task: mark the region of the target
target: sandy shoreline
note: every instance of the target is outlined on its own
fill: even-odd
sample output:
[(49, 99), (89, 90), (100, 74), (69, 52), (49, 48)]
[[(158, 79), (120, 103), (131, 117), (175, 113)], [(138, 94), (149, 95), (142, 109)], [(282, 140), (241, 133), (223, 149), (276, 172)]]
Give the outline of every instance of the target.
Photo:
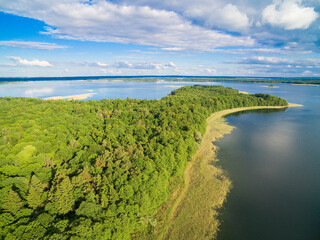
[(292, 83), (291, 85), (300, 86), (298, 85), (309, 86), (318, 86), (319, 88), (320, 85), (318, 84), (296, 84)]
[(229, 114), (244, 111), (260, 109), (281, 109), (289, 107), (300, 107), (303, 105), (295, 104), (290, 104), (287, 106), (262, 106), (235, 108), (221, 111), (214, 113), (206, 120), (207, 124), (206, 132), (203, 137), (202, 142), (194, 156), (194, 161), (188, 162), (184, 174), (184, 183), (181, 192), (172, 205), (172, 209), (168, 217), (166, 227), (160, 239), (187, 239), (191, 240), (204, 239), (213, 239), (217, 234), (218, 228), (220, 224), (218, 220), (219, 210), (223, 205), (231, 188), (231, 182), (223, 170), (214, 164), (218, 160), (216, 156), (217, 147), (211, 143), (213, 143), (227, 134), (231, 133), (234, 128), (226, 123), (224, 117)]
[(98, 93), (87, 93), (85, 94), (74, 95), (66, 96), (57, 96), (46, 98), (44, 99), (47, 100), (83, 100), (93, 96), (94, 95)]
[(289, 103), (288, 103), (288, 107), (302, 107), (305, 106), (301, 104)]

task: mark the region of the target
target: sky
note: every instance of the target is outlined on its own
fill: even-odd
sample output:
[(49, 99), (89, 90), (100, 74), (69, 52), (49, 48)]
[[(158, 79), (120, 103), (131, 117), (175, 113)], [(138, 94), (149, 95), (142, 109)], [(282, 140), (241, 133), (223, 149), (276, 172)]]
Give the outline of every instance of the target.
[(0, 77), (51, 77), (74, 76), (115, 76), (160, 75), (217, 76), (286, 77), (320, 77), (320, 0), (314, 0), (177, 0), (61, 0), (0, 0)]

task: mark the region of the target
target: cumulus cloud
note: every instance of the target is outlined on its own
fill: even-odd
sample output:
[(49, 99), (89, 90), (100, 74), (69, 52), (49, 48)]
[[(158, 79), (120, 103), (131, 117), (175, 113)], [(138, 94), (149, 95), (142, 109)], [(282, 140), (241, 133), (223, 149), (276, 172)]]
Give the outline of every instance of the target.
[(310, 24), (318, 18), (319, 14), (315, 11), (313, 7), (305, 7), (301, 5), (301, 0), (284, 0), (282, 1), (276, 1), (272, 4), (267, 6), (262, 13), (262, 17), (263, 21), (272, 25), (281, 27), (287, 30), (300, 29), (305, 29), (309, 28)]
[(306, 58), (291, 59), (289, 58), (272, 57), (260, 56), (254, 56), (252, 57), (245, 57), (233, 62), (228, 62), (231, 63), (243, 64), (252, 65), (263, 65), (268, 67), (273, 66), (277, 66), (281, 68), (281, 67), (285, 66), (289, 68), (319, 68), (320, 66), (320, 59)]
[[(96, 0), (89, 3), (78, 0), (70, 0), (44, 1), (31, 0), (27, 1), (21, 0), (1, 1), (0, 10), (5, 12), (27, 17), (34, 18), (43, 21), (51, 27), (48, 27), (44, 33), (52, 35), (59, 38), (107, 42), (129, 43), (156, 46), (171, 49), (177, 49), (179, 48), (192, 51), (209, 51), (214, 48), (226, 46), (251, 46), (255, 44), (254, 40), (249, 37), (235, 36), (215, 30), (209, 29), (196, 25), (182, 17), (175, 12), (167, 10), (160, 10), (145, 6), (122, 5), (102, 0)], [(228, 5), (225, 11), (230, 11), (240, 18), (245, 19), (244, 15), (238, 12), (234, 6)]]
[(285, 58), (273, 57), (257, 56), (252, 57), (246, 57), (238, 59), (237, 61), (229, 62), (227, 63), (236, 64), (241, 64), (241, 69), (245, 70), (252, 71), (257, 75), (264, 76), (289, 76), (293, 77), (302, 76), (316, 76), (320, 74), (320, 60), (312, 58)]
[(28, 48), (44, 50), (50, 50), (67, 48), (67, 46), (64, 46), (58, 45), (54, 43), (41, 42), (23, 41), (0, 41), (0, 45), (5, 46), (15, 47), (22, 48)]
[(159, 69), (173, 68), (177, 66), (174, 63), (170, 62), (168, 64), (156, 63), (148, 62), (144, 63), (134, 62), (135, 63), (129, 62), (117, 62), (111, 65), (111, 66), (115, 68), (120, 68), (137, 69), (154, 69), (161, 70)]
[(95, 63), (97, 66), (104, 67), (106, 67), (110, 65), (106, 63), (97, 62)]
[(216, 69), (210, 68), (204, 70), (206, 71), (206, 72), (210, 74), (216, 74)]
[(209, 27), (213, 27), (226, 30), (237, 31), (241, 31), (245, 30), (250, 26), (250, 22), (246, 12), (242, 11), (245, 10), (250, 11), (248, 6), (244, 6), (245, 1), (241, 1), (241, 5), (245, 7), (239, 10), (239, 1), (235, 0), (231, 0), (226, 4), (226, 0), (174, 0), (176, 1), (168, 0), (164, 0), (160, 1), (156, 0), (118, 0), (118, 2), (129, 4), (136, 4), (142, 6), (148, 6), (153, 7), (159, 9), (168, 10), (172, 10), (178, 13), (186, 18), (199, 22), (201, 25), (205, 25)]
[(51, 65), (53, 64), (51, 64), (47, 61), (41, 61), (37, 59), (30, 60), (24, 59), (20, 58), (22, 57), (9, 56), (8, 58), (12, 60), (19, 65), (30, 66), (47, 67), (53, 66)]
[[(116, 0), (117, 3), (126, 4), (132, 4), (140, 6), (149, 6), (153, 8), (169, 11), (173, 11), (194, 23), (207, 28), (216, 29), (227, 32), (238, 32), (243, 35), (248, 35), (256, 41), (256, 46), (277, 48), (286, 44), (287, 42), (294, 41), (298, 42), (301, 50), (309, 50), (318, 51), (317, 41), (319, 43), (319, 30), (316, 26), (320, 24), (319, 18), (313, 21), (320, 6), (320, 1), (296, 0), (264, 0), (260, 1), (254, 0), (193, 0), (132, 0)], [(273, 21), (267, 17), (263, 18), (263, 13), (268, 6), (274, 11), (277, 19)], [(168, 48), (169, 51), (185, 51), (182, 47)]]
[(172, 68), (176, 68), (177, 67), (173, 62), (165, 63), (167, 64), (162, 63), (152, 62), (137, 62), (121, 61), (117, 61), (112, 63), (94, 62), (84, 62), (79, 64), (82, 65), (93, 67), (102, 67), (112, 69), (110, 68), (119, 69), (143, 69), (150, 70), (154, 69), (156, 70)]
[(175, 68), (178, 66), (172, 62), (170, 62), (164, 66), (168, 67), (172, 67)]
[(237, 61), (237, 63), (242, 64), (263, 64), (267, 65), (274, 64), (288, 64), (293, 62), (294, 60), (285, 59), (277, 57), (272, 57), (258, 56), (254, 56), (252, 57), (247, 57), (240, 59), (242, 60)]
[[(212, 12), (207, 15), (202, 15), (200, 16), (205, 17), (205, 23), (210, 26), (214, 26), (226, 29), (228, 30), (239, 31), (246, 29), (250, 26), (249, 19), (247, 15), (239, 10), (238, 7), (234, 5), (229, 3), (220, 9), (213, 9), (215, 10), (215, 14), (212, 13)], [(192, 13), (192, 9), (191, 12), (189, 9), (189, 14)]]

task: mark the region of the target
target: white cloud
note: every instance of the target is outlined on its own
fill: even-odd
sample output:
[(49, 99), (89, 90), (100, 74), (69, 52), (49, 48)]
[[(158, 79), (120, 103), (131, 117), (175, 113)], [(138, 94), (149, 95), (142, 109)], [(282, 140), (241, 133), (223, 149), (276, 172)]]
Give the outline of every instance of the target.
[[(183, 49), (191, 51), (209, 51), (214, 48), (226, 46), (250, 46), (254, 45), (254, 40), (249, 37), (235, 36), (218, 31), (204, 28), (193, 24), (173, 11), (155, 9), (145, 6), (121, 5), (116, 4), (102, 0), (96, 0), (88, 3), (78, 0), (70, 0), (44, 1), (30, 0), (28, 1), (22, 0), (1, 1), (0, 10), (5, 12), (40, 20), (53, 27), (48, 27), (44, 33), (60, 38), (107, 42), (129, 43), (162, 47), (168, 49)], [(245, 19), (244, 15), (237, 11), (232, 4), (225, 11), (237, 12), (236, 16)]]
[(205, 70), (207, 72), (211, 74), (216, 74), (216, 69), (209, 68)]
[[(267, 46), (277, 48), (286, 44), (287, 42), (294, 41), (298, 42), (300, 50), (309, 50), (318, 51), (317, 41), (319, 43), (319, 29), (310, 25), (319, 26), (320, 22), (320, 18), (312, 21), (318, 14), (316, 12), (320, 7), (320, 1), (310, 0), (260, 0), (262, 1), (253, 0), (182, 0), (116, 0), (117, 3), (132, 4), (140, 6), (149, 6), (153, 8), (169, 11), (173, 11), (196, 24), (208, 28), (219, 29), (222, 31), (230, 32), (229, 31), (242, 33), (244, 35), (248, 35), (256, 41), (256, 46), (265, 47)], [(277, 18), (271, 23), (262, 17), (263, 11), (269, 6), (273, 6), (276, 5), (275, 9)], [(179, 51), (186, 50), (180, 47)], [(285, 14), (281, 18), (281, 13)], [(283, 29), (289, 29), (284, 32)], [(302, 35), (301, 29), (304, 30)], [(308, 25), (309, 29), (305, 29)]]
[(109, 64), (98, 62), (96, 62), (96, 65), (101, 67), (105, 67), (109, 66)]
[(252, 57), (245, 57), (238, 60), (234, 62), (227, 62), (230, 63), (244, 64), (253, 65), (262, 65), (270, 67), (270, 66), (282, 68), (284, 67), (289, 68), (316, 68), (320, 66), (320, 59), (308, 58), (291, 58), (293, 59), (287, 58), (274, 57), (258, 56), (254, 56)]
[(230, 62), (228, 63), (235, 64), (239, 64), (242, 66), (238, 69), (252, 71), (258, 76), (270, 76), (274, 77), (277, 76), (282, 77), (286, 76), (289, 77), (306, 76), (310, 76), (314, 74), (319, 74), (320, 68), (320, 60), (312, 58), (284, 58), (274, 57), (257, 56), (253, 57), (247, 57), (239, 59), (238, 61)]
[(175, 68), (178, 66), (172, 62), (170, 62), (164, 66), (168, 67), (172, 67)]
[(263, 21), (272, 25), (281, 27), (287, 30), (300, 29), (305, 29), (309, 28), (310, 24), (318, 18), (319, 14), (313, 10), (315, 9), (311, 7), (305, 7), (301, 5), (301, 0), (284, 0), (280, 1), (276, 1), (272, 4), (267, 6), (262, 13), (262, 17)]
[(293, 61), (294, 60), (285, 59), (277, 57), (271, 57), (259, 56), (256, 56), (252, 57), (247, 57), (242, 59), (237, 63), (246, 64), (278, 64), (283, 63), (287, 65), (290, 61), (291, 64)]
[(246, 29), (249, 27), (250, 23), (249, 24), (249, 19), (245, 13), (240, 12), (240, 11), (237, 6), (234, 5), (229, 3), (222, 8), (218, 10), (219, 9), (215, 9), (215, 14), (210, 13), (206, 18), (206, 19), (205, 23), (211, 26), (216, 26), (225, 28), (225, 29), (237, 31)]
[(157, 63), (149, 62), (143, 63), (145, 62), (128, 62), (124, 61), (122, 62), (117, 62), (111, 65), (111, 66), (115, 68), (119, 68), (138, 69), (153, 69), (160, 70), (160, 69), (173, 68), (177, 66), (174, 63), (170, 62), (167, 64)]
[[(241, 32), (249, 27), (250, 23), (249, 19), (245, 11), (252, 13), (252, 9), (245, 5), (245, 1), (241, 1), (241, 5), (238, 0), (229, 0), (227, 4), (225, 0), (161, 0), (163, 1), (155, 0), (118, 0), (117, 2), (129, 4), (137, 4), (141, 6), (148, 6), (164, 10), (172, 10), (187, 18), (192, 20), (192, 21), (196, 20), (198, 23), (200, 20), (200, 25), (205, 25), (211, 27), (216, 27), (222, 29)], [(245, 6), (240, 9), (239, 10), (239, 5), (240, 5)]]
[(303, 51), (299, 49), (292, 48), (292, 49), (288, 46), (286, 46), (282, 48), (242, 48), (222, 49), (215, 49), (210, 52), (216, 53), (233, 54), (239, 55), (252, 54), (262, 54), (266, 53), (275, 54), (289, 55), (294, 54), (309, 54), (313, 52), (311, 51)]
[(167, 48), (162, 48), (162, 50), (169, 51), (184, 51), (185, 49), (178, 47), (165, 47)]
[(85, 61), (87, 62), (78, 63), (77, 65), (93, 67), (102, 67), (110, 69), (137, 69), (144, 69), (148, 70), (156, 69), (156, 70), (172, 68), (176, 68), (177, 66), (172, 62), (166, 63), (168, 64), (153, 62), (137, 62), (121, 61), (117, 61), (112, 63), (94, 62), (89, 62)]
[(67, 48), (67, 46), (64, 46), (58, 45), (54, 43), (39, 42), (25, 41), (0, 41), (0, 45), (5, 46), (15, 47), (22, 48), (30, 48), (34, 49), (47, 50), (60, 49)]
[(29, 60), (20, 58), (20, 57), (11, 56), (7, 57), (12, 60), (18, 64), (20, 65), (31, 66), (48, 67), (52, 66), (52, 64), (51, 64), (47, 61), (41, 61), (37, 59)]

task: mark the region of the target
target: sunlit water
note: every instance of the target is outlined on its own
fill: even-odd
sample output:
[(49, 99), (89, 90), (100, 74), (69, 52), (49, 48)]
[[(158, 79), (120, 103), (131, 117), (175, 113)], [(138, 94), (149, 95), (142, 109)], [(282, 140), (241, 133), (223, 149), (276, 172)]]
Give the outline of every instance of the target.
[(320, 240), (320, 234), (320, 87), (314, 86), (299, 86), (283, 84), (275, 84), (276, 88), (268, 88), (265, 84), (243, 83), (205, 83), (171, 82), (165, 81), (147, 82), (94, 80), (87, 80), (83, 81), (40, 81), (0, 83), (0, 96), (30, 97), (43, 98), (58, 96), (66, 96), (90, 93), (98, 93), (85, 100), (97, 100), (105, 98), (126, 98), (159, 99), (181, 86), (199, 84), (221, 85), (252, 93), (267, 93), (285, 98), (290, 102), (303, 104), (304, 108), (290, 108), (283, 112), (266, 113), (262, 111), (255, 113), (248, 113), (227, 117), (228, 122), (237, 127), (232, 134), (226, 136), (217, 143), (220, 148), (218, 155), (221, 165), (227, 172), (233, 183), (233, 187), (225, 207), (221, 212), (222, 226), (217, 240)]
[(226, 136), (217, 143), (220, 148), (218, 155), (222, 168), (226, 170), (233, 183), (233, 188), (221, 213), (221, 231), (218, 236), (218, 240), (320, 240), (320, 88), (309, 86), (290, 86), (284, 85), (273, 93), (286, 98), (293, 102), (298, 102), (304, 104), (304, 108), (291, 108), (283, 112), (264, 113), (266, 111), (259, 111), (226, 117), (227, 121), (237, 129), (231, 134)]

